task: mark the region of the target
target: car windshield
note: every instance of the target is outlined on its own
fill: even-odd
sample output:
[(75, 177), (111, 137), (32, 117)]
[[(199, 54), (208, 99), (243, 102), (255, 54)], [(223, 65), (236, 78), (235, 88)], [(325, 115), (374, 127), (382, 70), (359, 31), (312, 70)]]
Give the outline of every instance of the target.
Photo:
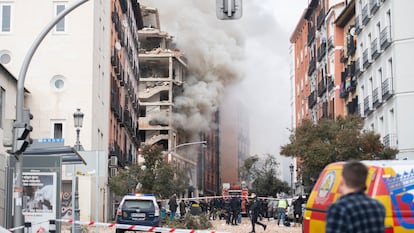
[(125, 200), (123, 207), (123, 209), (154, 209), (154, 203), (150, 200)]

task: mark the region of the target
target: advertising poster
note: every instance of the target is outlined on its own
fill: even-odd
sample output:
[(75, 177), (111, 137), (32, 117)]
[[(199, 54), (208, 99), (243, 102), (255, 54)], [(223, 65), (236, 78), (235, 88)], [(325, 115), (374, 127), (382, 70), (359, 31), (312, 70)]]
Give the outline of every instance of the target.
[(32, 222), (32, 231), (35, 232), (49, 231), (49, 219), (56, 219), (56, 209), (57, 201), (56, 203), (57, 192), (56, 173), (52, 172), (24, 172), (22, 177), (23, 187), (23, 213), (26, 222)]

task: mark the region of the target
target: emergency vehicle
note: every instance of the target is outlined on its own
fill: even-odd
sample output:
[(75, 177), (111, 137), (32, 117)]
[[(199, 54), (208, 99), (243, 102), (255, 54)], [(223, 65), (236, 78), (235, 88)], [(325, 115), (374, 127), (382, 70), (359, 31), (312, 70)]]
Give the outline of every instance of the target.
[[(366, 182), (366, 194), (371, 197), (381, 202), (386, 207), (385, 228), (385, 233), (397, 233), (414, 232), (414, 204), (413, 200), (414, 194), (414, 160), (378, 160), (376, 161), (362, 161), (368, 168), (368, 174)], [(340, 197), (340, 179), (344, 162), (338, 162), (327, 165), (319, 177), (310, 195), (305, 208), (303, 227), (303, 232), (307, 233), (320, 232), (325, 232), (325, 227), (326, 213), (328, 208), (334, 201)]]
[(241, 214), (243, 215), (247, 215), (246, 205), (248, 201), (249, 195), (247, 185), (243, 182), (242, 181), (242, 185), (232, 185), (231, 187), (229, 183), (223, 183), (223, 187), (222, 191), (223, 199), (225, 200), (229, 199), (233, 197), (237, 197), (241, 198), (242, 204)]

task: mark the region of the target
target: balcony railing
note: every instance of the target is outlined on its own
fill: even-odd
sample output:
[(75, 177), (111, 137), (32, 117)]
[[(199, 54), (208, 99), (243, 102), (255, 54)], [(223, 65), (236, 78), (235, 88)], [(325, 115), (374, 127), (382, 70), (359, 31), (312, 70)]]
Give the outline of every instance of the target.
[(352, 61), (352, 62), (348, 64), (346, 70), (348, 74), (348, 76), (353, 77), (355, 76), (355, 67), (356, 69), (355, 61)]
[(324, 95), (326, 93), (327, 87), (326, 81), (327, 81), (324, 77), (318, 84), (318, 96), (320, 97)]
[(322, 26), (324, 22), (325, 18), (325, 10), (323, 9), (321, 9), (318, 16), (317, 17), (317, 29), (319, 30)]
[(318, 61), (321, 61), (322, 59), (326, 54), (326, 42), (324, 42), (326, 41), (322, 42), (318, 49), (317, 48), (318, 56)]
[(357, 75), (361, 74), (362, 70), (361, 72), (360, 59), (359, 57), (355, 62), (355, 76), (359, 76)]
[(391, 43), (391, 39), (389, 33), (389, 28), (388, 26), (384, 28), (380, 33), (380, 46), (382, 50), (385, 50)]
[(382, 96), (382, 100), (385, 101), (389, 99), (393, 94), (392, 79), (393, 78), (388, 78), (384, 80), (381, 85)]
[(372, 97), (373, 99), (372, 98), (373, 104), (373, 108), (376, 108), (381, 105), (381, 101), (379, 97), (380, 97), (379, 94), (379, 88), (375, 88), (373, 91)]
[(315, 27), (310, 25), (309, 23), (308, 30), (308, 45), (311, 45), (313, 42), (315, 38)]
[(370, 20), (369, 15), (368, 8), (368, 4), (366, 4), (362, 9), (362, 21), (363, 25), (366, 25), (369, 21)]
[(396, 134), (389, 134), (385, 135), (382, 139), (382, 143), (383, 143), (385, 147), (393, 148), (397, 148), (398, 147), (398, 143)]
[(317, 97), (315, 89), (314, 91), (312, 91), (308, 97), (308, 103), (309, 109), (312, 109), (315, 105), (317, 102)]
[(370, 0), (369, 3), (370, 7), (370, 11), (373, 16), (377, 11), (379, 9), (379, 5), (378, 0)]
[(368, 96), (364, 98), (364, 115), (367, 116), (372, 112), (372, 108), (370, 104), (370, 96)]
[(354, 36), (349, 34), (347, 36), (347, 55), (350, 56), (354, 54), (356, 50), (356, 45), (355, 43)]
[(309, 63), (308, 72), (308, 74), (309, 76), (313, 74), (313, 73), (316, 69), (316, 60), (313, 56), (313, 59), (312, 57)]
[(376, 37), (371, 43), (371, 53), (372, 59), (376, 59), (380, 54), (378, 50), (378, 40)]
[(365, 69), (370, 65), (369, 50), (367, 49), (366, 48), (363, 52), (363, 68)]

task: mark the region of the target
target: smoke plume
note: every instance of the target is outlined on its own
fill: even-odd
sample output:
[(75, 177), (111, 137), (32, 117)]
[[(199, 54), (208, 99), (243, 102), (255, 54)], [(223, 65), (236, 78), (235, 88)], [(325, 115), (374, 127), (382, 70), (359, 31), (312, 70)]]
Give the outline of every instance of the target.
[[(184, 85), (184, 90), (183, 94), (174, 100), (174, 106), (176, 110), (172, 117), (175, 126), (189, 132), (199, 132), (206, 131), (214, 127), (212, 121), (212, 117), (219, 107), (223, 94), (228, 86), (239, 82), (243, 78), (243, 73), (241, 69), (243, 58), (243, 49), (240, 38), (242, 38), (239, 29), (230, 22), (221, 21), (216, 18), (215, 1), (209, 0), (174, 0), (170, 1), (160, 0), (146, 0), (139, 2), (147, 6), (157, 8), (160, 14), (160, 20), (161, 30), (166, 32), (175, 37), (174, 42), (188, 60), (189, 74)], [(162, 117), (158, 116), (159, 121)]]

